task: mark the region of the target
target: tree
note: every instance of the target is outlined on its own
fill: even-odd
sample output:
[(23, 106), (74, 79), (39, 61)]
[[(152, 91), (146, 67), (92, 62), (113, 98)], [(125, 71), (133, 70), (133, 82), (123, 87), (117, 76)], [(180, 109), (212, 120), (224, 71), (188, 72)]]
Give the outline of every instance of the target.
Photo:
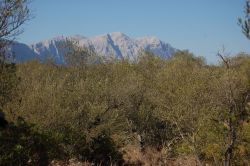
[(27, 6), (28, 4), (28, 0), (0, 0), (0, 60), (4, 60), (6, 56), (6, 47), (14, 40), (16, 36), (17, 36), (24, 31), (20, 28), (26, 21), (30, 19), (30, 11)]
[(240, 18), (239, 17), (238, 24), (241, 26), (243, 34), (249, 39), (250, 39), (250, 0), (246, 0), (245, 9), (245, 17), (244, 19)]
[(171, 140), (166, 141), (168, 149), (174, 150), (176, 145), (176, 153), (184, 153), (192, 154), (195, 158), (198, 165), (203, 165), (205, 160), (203, 152), (204, 146), (207, 144), (205, 138), (208, 134), (206, 132), (210, 122), (210, 117), (212, 116), (210, 96), (211, 94), (211, 85), (210, 81), (212, 77), (204, 61), (200, 58), (194, 57), (194, 55), (186, 51), (180, 51), (175, 54), (167, 63), (166, 67), (157, 75), (157, 84), (156, 86), (158, 94), (156, 96), (157, 105), (160, 116), (168, 121), (172, 124), (171, 128), (175, 131)]
[(219, 87), (221, 88), (217, 91), (221, 91), (220, 103), (217, 108), (222, 107), (219, 109), (225, 111), (220, 111), (221, 113), (220, 117), (226, 129), (225, 136), (224, 164), (225, 166), (229, 166), (234, 165), (235, 157), (236, 144), (238, 140), (238, 134), (239, 130), (243, 123), (244, 119), (248, 117), (248, 110), (247, 105), (250, 99), (250, 94), (249, 79), (246, 72), (244, 72), (249, 70), (247, 69), (240, 69), (244, 67), (244, 62), (240, 59), (244, 59), (247, 63), (247, 58), (241, 57), (237, 57), (234, 59), (225, 58), (224, 54), (218, 53), (218, 56), (222, 59), (224, 68), (224, 74), (219, 81)]
[[(20, 29), (20, 26), (24, 24), (24, 22), (28, 20), (30, 17), (30, 13), (28, 7), (27, 9), (28, 0), (0, 0), (0, 114), (3, 109), (4, 105), (12, 99), (13, 95), (13, 91), (15, 90), (15, 86), (17, 81), (17, 78), (15, 74), (15, 65), (13, 64), (7, 64), (6, 61), (6, 57), (8, 57), (7, 52), (6, 53), (7, 48), (15, 38), (18, 35), (22, 32), (22, 29)], [(3, 117), (0, 122), (1, 123), (5, 121)]]
[(66, 37), (66, 40), (61, 42), (60, 44), (60, 48), (63, 53), (65, 54), (64, 56), (64, 60), (66, 65), (71, 66), (86, 67), (86, 65), (91, 64), (98, 64), (102, 62), (102, 60), (96, 53), (93, 47), (83, 47), (79, 45), (79, 41), (72, 39), (67, 39)]

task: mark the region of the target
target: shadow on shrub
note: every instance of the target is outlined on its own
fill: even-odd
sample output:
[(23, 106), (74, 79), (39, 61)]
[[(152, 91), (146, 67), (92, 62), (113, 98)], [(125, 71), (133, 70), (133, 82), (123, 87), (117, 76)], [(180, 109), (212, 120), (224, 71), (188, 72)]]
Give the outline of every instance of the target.
[(39, 132), (34, 129), (34, 126), (27, 123), (21, 118), (19, 118), (16, 124), (10, 123), (6, 129), (0, 129), (0, 165), (37, 165), (44, 166), (48, 165), (51, 159), (60, 158), (57, 154), (62, 154), (60, 149), (58, 145), (52, 138), (45, 134)]
[(121, 153), (120, 153), (115, 145), (111, 137), (103, 132), (96, 138), (95, 137), (91, 143), (90, 148), (90, 149), (92, 152), (91, 154), (90, 152), (89, 158), (96, 163), (108, 164), (115, 163), (119, 165), (121, 165), (123, 162), (123, 157)]
[(104, 132), (102, 132), (96, 137), (91, 139), (90, 141), (82, 140), (82, 142), (77, 143), (75, 147), (73, 148), (75, 149), (79, 159), (84, 160), (82, 161), (87, 161), (100, 164), (101, 165), (108, 165), (115, 164), (122, 165), (123, 161), (124, 162), (122, 154), (118, 149), (114, 142), (110, 136)]

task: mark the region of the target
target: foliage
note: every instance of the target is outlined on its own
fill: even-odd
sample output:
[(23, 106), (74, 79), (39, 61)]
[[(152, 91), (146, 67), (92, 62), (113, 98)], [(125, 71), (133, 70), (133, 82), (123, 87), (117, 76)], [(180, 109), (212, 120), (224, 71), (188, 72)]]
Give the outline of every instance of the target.
[(249, 39), (250, 39), (250, 14), (249, 16), (250, 12), (250, 1), (248, 0), (246, 0), (245, 8), (244, 13), (245, 11), (245, 18), (243, 18), (245, 19), (239, 18), (238, 23), (240, 25), (242, 29), (243, 34)]
[[(137, 63), (131, 63), (125, 60), (114, 62), (74, 65), (61, 66), (50, 63), (29, 62), (22, 64), (18, 64), (16, 74), (20, 79), (17, 90), (19, 98), (13, 98), (12, 102), (5, 105), (4, 110), (9, 120), (16, 121), (17, 117), (21, 116), (29, 123), (35, 124), (38, 131), (43, 131), (56, 141), (61, 150), (65, 155), (64, 159), (75, 158), (92, 162), (106, 164), (123, 162), (121, 148), (132, 145), (143, 148), (152, 147), (160, 151), (166, 150), (165, 157), (193, 156), (200, 165), (208, 163), (219, 166), (223, 163), (229, 130), (227, 124), (230, 107), (228, 100), (230, 87), (232, 88), (237, 109), (235, 113), (236, 139), (234, 146), (233, 163), (249, 163), (248, 137), (249, 129), (249, 101), (246, 97), (249, 93), (250, 82), (249, 55), (241, 54), (232, 58), (227, 58), (231, 66), (230, 73), (223, 63), (217, 66), (207, 65), (203, 59), (195, 56), (187, 51), (181, 51), (168, 60), (163, 60), (145, 51)], [(54, 156), (61, 156), (54, 152)], [(228, 80), (230, 77), (230, 85)]]
[(3, 63), (4, 64), (0, 64), (0, 111), (4, 109), (3, 108), (6, 104), (14, 99), (17, 93), (16, 94), (17, 90), (18, 78), (16, 75), (16, 68), (15, 64), (11, 64)]
[(33, 125), (26, 123), (23, 119), (19, 118), (16, 124), (9, 124), (8, 128), (0, 131), (0, 165), (48, 165), (50, 159), (60, 157), (56, 155), (62, 154), (60, 148), (55, 141), (55, 140), (46, 134), (36, 130)]

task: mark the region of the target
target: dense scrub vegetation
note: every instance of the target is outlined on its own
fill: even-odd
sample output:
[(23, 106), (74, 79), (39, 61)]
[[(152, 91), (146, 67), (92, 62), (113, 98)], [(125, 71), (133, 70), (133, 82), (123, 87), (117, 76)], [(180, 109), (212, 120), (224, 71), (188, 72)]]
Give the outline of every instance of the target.
[[(103, 64), (103, 60), (92, 51), (77, 47), (73, 42), (66, 43), (70, 48), (66, 57), (67, 65), (61, 66), (49, 61), (41, 63), (34, 61), (21, 64), (13, 64), (6, 62), (8, 46), (22, 31), (19, 27), (30, 18), (30, 12), (27, 6), (29, 0), (3, 0), (0, 5), (0, 118), (0, 165), (48, 165), (57, 161), (71, 161), (72, 158), (78, 161), (85, 161), (99, 165), (169, 165), (173, 164), (192, 165), (249, 165), (250, 161), (250, 59), (249, 55), (241, 54), (228, 59), (219, 53), (222, 62), (217, 65), (207, 65), (203, 59), (195, 57), (187, 51), (178, 52), (170, 60), (162, 60), (149, 53), (143, 53), (137, 63), (131, 63), (127, 61), (107, 61)], [(239, 23), (245, 36), (249, 39), (250, 25), (249, 16), (250, 1), (246, 0), (245, 19), (239, 19)]]
[(170, 159), (177, 159), (183, 156), (192, 156), (198, 164), (222, 165), (228, 155), (232, 155), (234, 165), (247, 165), (250, 161), (250, 125), (249, 121), (250, 97), (250, 56), (243, 54), (238, 55), (232, 58), (224, 58), (220, 65), (207, 65), (202, 58), (198, 58), (186, 51), (176, 53), (170, 60), (162, 60), (149, 53), (143, 53), (138, 63), (131, 63), (127, 61), (119, 61), (89, 64), (82, 60), (81, 64), (64, 66), (56, 65), (51, 62), (41, 63), (35, 61), (14, 65), (2, 65), (0, 78), (1, 84), (1, 105), (0, 109), (4, 111), (9, 124), (5, 129), (0, 128), (0, 165), (46, 165), (53, 160), (67, 160), (71, 158), (75, 158), (80, 161), (87, 161), (103, 165), (116, 164), (143, 164), (143, 161), (134, 161), (124, 158), (128, 155), (127, 147), (133, 147), (146, 155), (147, 151), (158, 151), (165, 160), (156, 162), (166, 162)]

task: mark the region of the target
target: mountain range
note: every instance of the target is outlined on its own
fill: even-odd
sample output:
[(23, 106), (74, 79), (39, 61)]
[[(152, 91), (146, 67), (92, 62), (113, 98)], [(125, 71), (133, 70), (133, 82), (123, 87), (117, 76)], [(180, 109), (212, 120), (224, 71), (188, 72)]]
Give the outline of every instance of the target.
[(10, 48), (10, 50), (14, 55), (16, 62), (22, 62), (34, 59), (40, 60), (42, 61), (48, 58), (53, 59), (56, 63), (61, 64), (65, 64), (64, 54), (65, 56), (65, 50), (61, 49), (61, 43), (70, 40), (77, 41), (78, 45), (84, 47), (89, 47), (94, 49), (98, 56), (102, 56), (108, 59), (127, 59), (130, 61), (136, 61), (139, 55), (139, 51), (144, 50), (151, 52), (160, 57), (164, 59), (170, 58), (177, 50), (167, 43), (162, 41), (156, 37), (148, 37), (132, 38), (120, 32), (114, 32), (87, 38), (80, 35), (70, 36), (66, 37), (62, 36), (39, 42), (29, 45), (22, 43), (14, 42)]

